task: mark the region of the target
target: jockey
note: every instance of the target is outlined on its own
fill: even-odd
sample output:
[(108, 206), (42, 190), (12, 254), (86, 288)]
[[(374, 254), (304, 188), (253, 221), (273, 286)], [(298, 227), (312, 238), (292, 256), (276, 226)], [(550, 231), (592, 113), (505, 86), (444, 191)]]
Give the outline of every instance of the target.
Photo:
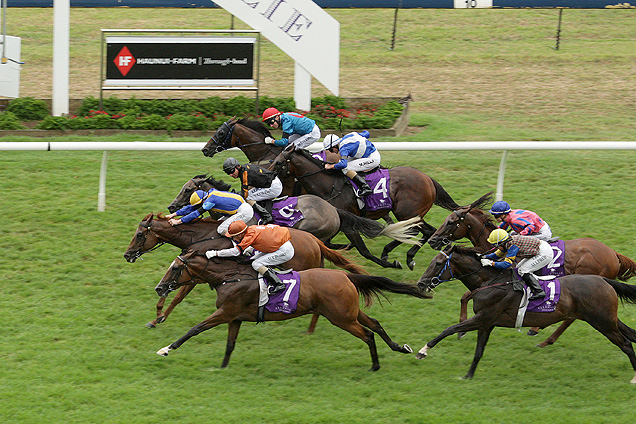
[(510, 226), (513, 232), (520, 235), (535, 237), (541, 240), (548, 241), (552, 236), (550, 226), (535, 213), (528, 210), (518, 209), (512, 210), (509, 204), (504, 201), (496, 201), (493, 205), (489, 212), (493, 215), (496, 220), (501, 222), (498, 228), (506, 230)]
[(541, 287), (537, 278), (533, 272), (541, 269), (552, 261), (554, 253), (551, 247), (547, 242), (534, 237), (519, 235), (509, 235), (504, 229), (495, 229), (491, 233), (487, 241), (496, 247), (497, 251), (483, 256), (481, 262), (483, 266), (492, 266), (499, 269), (506, 269), (510, 268), (518, 257), (522, 259), (516, 266), (517, 272), (531, 290), (532, 294), (529, 300), (533, 300), (545, 297), (546, 293)]
[[(225, 234), (229, 226), (233, 221), (238, 220), (248, 221), (252, 219), (254, 213), (252, 208), (239, 194), (212, 189), (207, 192), (201, 190), (197, 190), (190, 196), (190, 204), (167, 216), (171, 225), (178, 225), (184, 223), (188, 223), (200, 217), (207, 211), (211, 213), (214, 212), (221, 215), (223, 222), (218, 226), (217, 231), (220, 234)], [(174, 219), (175, 216), (183, 216), (179, 219)]]
[(282, 129), (283, 133), (280, 140), (275, 140), (270, 137), (265, 138), (265, 143), (280, 146), (286, 146), (290, 143), (295, 145), (298, 149), (304, 149), (320, 139), (320, 130), (313, 120), (294, 112), (282, 113), (275, 108), (271, 107), (265, 110), (262, 116), (262, 121), (275, 129)]
[(285, 286), (270, 266), (280, 265), (292, 259), (294, 255), (294, 248), (291, 242), (291, 237), (289, 228), (271, 224), (267, 225), (253, 225), (248, 227), (243, 221), (237, 220), (232, 223), (225, 235), (233, 240), (235, 247), (219, 250), (210, 250), (205, 253), (207, 258), (237, 256), (241, 254), (250, 255), (255, 251), (252, 264), (253, 269), (274, 284), (268, 288), (269, 295), (274, 294), (285, 289)]
[(331, 169), (342, 170), (343, 173), (357, 184), (359, 188), (359, 196), (364, 197), (374, 192), (368, 185), (364, 177), (357, 174), (357, 172), (372, 170), (380, 165), (381, 158), (380, 154), (372, 143), (367, 139), (368, 132), (364, 131), (363, 134), (356, 132), (352, 132), (340, 138), (334, 134), (330, 134), (325, 137), (323, 141), (323, 146), (326, 151), (339, 153), (341, 158), (340, 162), (333, 164), (325, 164), (325, 169)]
[[(283, 188), (282, 183), (279, 178), (274, 172), (253, 164), (240, 165), (237, 159), (230, 157), (225, 160), (223, 166), (224, 172), (234, 178), (238, 178), (241, 182), (241, 194), (246, 200), (260, 215), (262, 224), (267, 224), (273, 221), (271, 213), (274, 198), (278, 197), (282, 192)], [(256, 202), (263, 202), (262, 205)]]

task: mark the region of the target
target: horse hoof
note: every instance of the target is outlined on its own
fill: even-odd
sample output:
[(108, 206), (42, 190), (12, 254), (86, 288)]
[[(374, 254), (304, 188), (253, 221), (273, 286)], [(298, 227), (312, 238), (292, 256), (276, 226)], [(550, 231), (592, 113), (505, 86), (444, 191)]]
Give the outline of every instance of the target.
[(166, 320), (165, 316), (162, 316), (158, 317), (156, 321), (157, 323), (158, 324), (162, 323)]
[(156, 352), (158, 355), (162, 356), (167, 357), (169, 353), (169, 346), (165, 347)]
[(397, 260), (393, 262), (393, 267), (397, 269), (402, 269), (402, 264), (398, 261)]
[(156, 325), (151, 322), (149, 322), (144, 325), (148, 328), (156, 328)]
[(529, 329), (527, 333), (528, 336), (534, 336), (538, 335), (538, 332), (531, 329)]
[(425, 353), (420, 353), (419, 351), (416, 355), (416, 359), (421, 359), (419, 360), (426, 358), (427, 356), (427, 354)]
[(408, 268), (412, 271), (414, 270), (415, 262), (416, 261), (408, 261), (407, 264)]
[(413, 351), (411, 347), (407, 344), (405, 344), (403, 345), (404, 353), (413, 353)]

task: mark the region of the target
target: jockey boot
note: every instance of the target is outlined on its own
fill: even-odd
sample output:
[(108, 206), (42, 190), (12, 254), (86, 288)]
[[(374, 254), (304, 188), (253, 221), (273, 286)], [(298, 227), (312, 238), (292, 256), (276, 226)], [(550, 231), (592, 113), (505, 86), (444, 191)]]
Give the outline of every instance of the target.
[(532, 273), (528, 273), (521, 276), (522, 280), (527, 284), (533, 294), (529, 297), (529, 301), (537, 299), (544, 298), (546, 295), (545, 291), (542, 289), (536, 276)]
[(255, 211), (260, 215), (260, 224), (264, 225), (273, 222), (273, 218), (270, 212), (264, 207), (258, 203), (254, 203), (252, 206)]
[(262, 274), (268, 282), (274, 284), (268, 287), (268, 294), (271, 295), (275, 294), (285, 289), (286, 287), (285, 285), (271, 268), (263, 266), (258, 269), (258, 272)]
[(359, 189), (358, 194), (359, 197), (365, 197), (373, 193), (373, 191), (367, 183), (364, 177), (349, 169), (346, 174), (350, 179), (356, 183)]

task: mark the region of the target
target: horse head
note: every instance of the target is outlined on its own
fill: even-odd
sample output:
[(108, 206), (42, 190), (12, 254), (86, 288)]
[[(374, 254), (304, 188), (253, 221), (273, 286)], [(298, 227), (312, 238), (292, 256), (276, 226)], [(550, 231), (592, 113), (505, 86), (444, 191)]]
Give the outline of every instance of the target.
[(476, 274), (485, 269), (481, 264), (477, 252), (472, 248), (463, 248), (457, 245), (450, 245), (436, 255), (433, 259), (426, 270), (417, 283), (421, 290), (426, 291), (431, 291), (441, 283), (454, 280), (459, 279), (466, 284), (463, 278)]
[(231, 142), (234, 126), (238, 121), (233, 117), (221, 125), (202, 149), (202, 153), (207, 157), (213, 157), (217, 153), (219, 153), (232, 147)]
[(484, 215), (479, 208), (492, 200), (492, 192), (488, 193), (469, 205), (456, 209), (448, 215), (444, 222), (428, 240), (429, 245), (434, 249), (440, 249), (454, 241), (464, 238), (470, 237), (473, 231), (479, 229), (479, 234), (473, 235), (475, 239), (479, 238), (486, 228), (488, 224), (488, 217)]
[(178, 256), (172, 263), (169, 268), (155, 288), (155, 290), (159, 297), (166, 297), (169, 293), (186, 284), (196, 284), (203, 281), (202, 276), (207, 266), (208, 260), (206, 257), (193, 251), (189, 251)]
[(212, 188), (223, 191), (231, 191), (232, 189), (231, 185), (221, 180), (218, 180), (210, 176), (209, 178), (205, 173), (194, 177), (186, 182), (179, 193), (167, 208), (172, 213), (189, 204), (192, 193), (197, 190), (202, 190), (207, 191)]
[(154, 216), (151, 212), (143, 218), (134, 234), (130, 244), (123, 257), (130, 263), (133, 263), (145, 253), (151, 250), (159, 241), (157, 236), (151, 229)]
[(280, 177), (288, 177), (291, 175), (292, 171), (290, 167), (291, 157), (296, 149), (296, 145), (289, 145), (288, 147), (276, 156), (268, 168), (276, 173)]

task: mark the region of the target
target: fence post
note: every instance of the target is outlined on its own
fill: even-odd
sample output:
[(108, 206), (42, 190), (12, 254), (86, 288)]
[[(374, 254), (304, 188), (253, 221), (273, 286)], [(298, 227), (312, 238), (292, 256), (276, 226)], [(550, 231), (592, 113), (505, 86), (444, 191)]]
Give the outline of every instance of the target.
[(495, 199), (496, 200), (503, 200), (503, 188), (505, 173), (506, 164), (507, 152), (508, 151), (504, 150), (501, 159), (499, 169)]
[(98, 212), (104, 212), (106, 204), (106, 176), (108, 156), (108, 151), (104, 151), (103, 154), (100, 171), (99, 187), (97, 208)]

